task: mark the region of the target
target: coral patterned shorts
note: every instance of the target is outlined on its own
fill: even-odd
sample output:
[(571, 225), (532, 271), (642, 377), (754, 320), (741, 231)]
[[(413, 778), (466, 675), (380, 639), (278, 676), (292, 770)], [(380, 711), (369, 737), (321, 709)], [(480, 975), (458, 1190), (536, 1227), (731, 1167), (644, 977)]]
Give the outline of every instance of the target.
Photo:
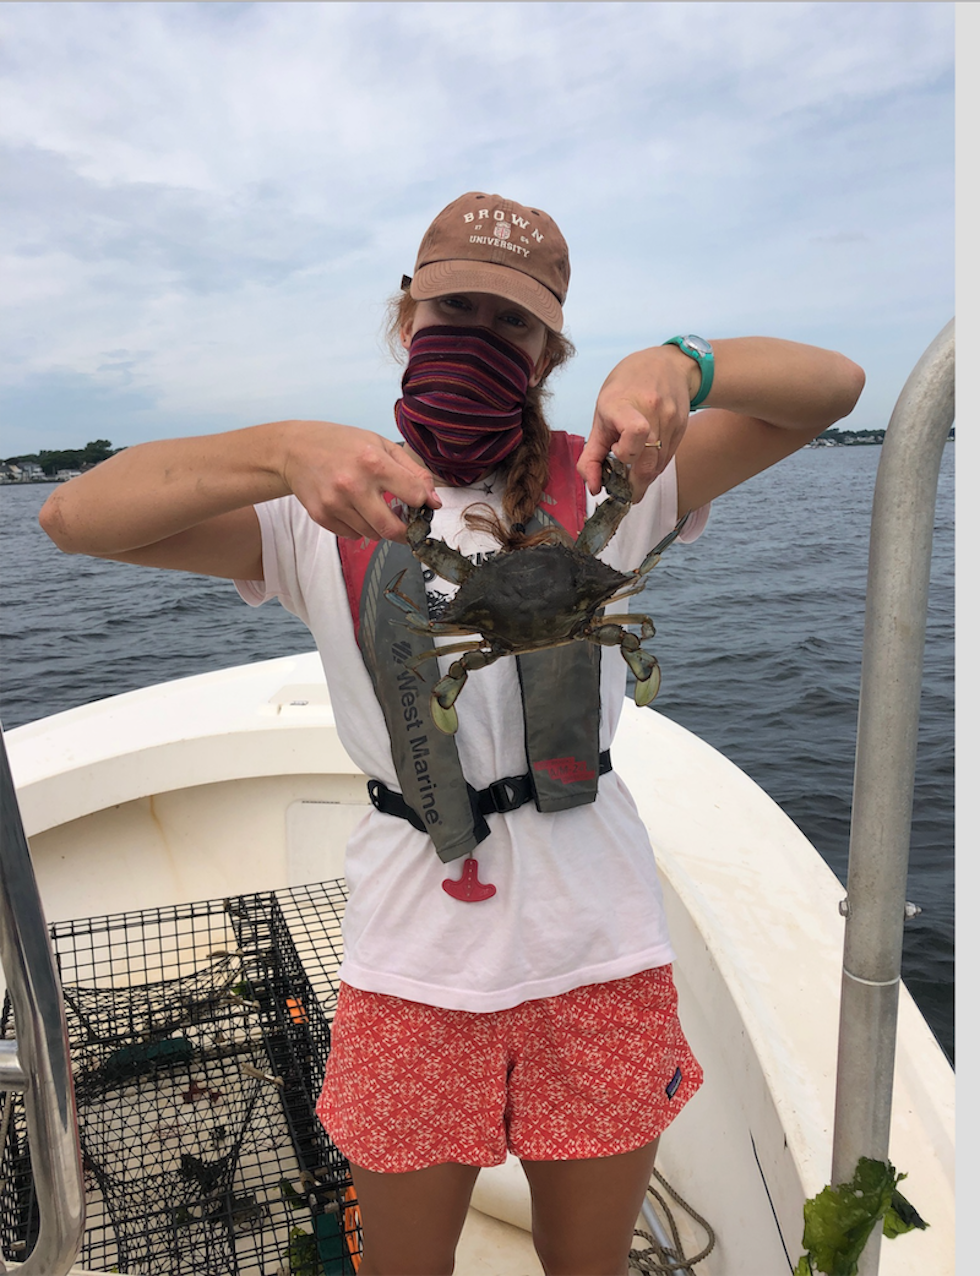
[(669, 965), (488, 1014), (449, 1010), (341, 985), (326, 1073), (316, 1112), (337, 1147), (354, 1165), (378, 1172), (405, 1172), (447, 1162), (486, 1166), (503, 1163), (508, 1149), (525, 1160), (559, 1160), (603, 1157), (630, 1151), (656, 1139), (700, 1086), (703, 1074), (686, 1040), (677, 1017), (677, 997)]

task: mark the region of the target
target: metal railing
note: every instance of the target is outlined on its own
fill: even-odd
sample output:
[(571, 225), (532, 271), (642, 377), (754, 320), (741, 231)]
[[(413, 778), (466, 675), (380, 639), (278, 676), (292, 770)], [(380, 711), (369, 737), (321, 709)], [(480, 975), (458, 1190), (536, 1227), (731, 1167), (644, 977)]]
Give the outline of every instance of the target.
[[(952, 319), (919, 360), (896, 403), (882, 446), (873, 505), (847, 887), (845, 931), (832, 1178), (834, 1185), (851, 1179), (860, 1157), (887, 1160), (892, 1102), (903, 935), (907, 915), (906, 894), (919, 713), (933, 531), (940, 461), (954, 417), (955, 341)], [(868, 1243), (859, 1263), (860, 1276), (877, 1276), (882, 1228), (878, 1227)]]
[[(3, 739), (0, 730), (0, 957), (10, 997), (18, 1040), (0, 1040), (0, 1090), (23, 1092), (34, 1185), (38, 1202), (39, 1230), (34, 1248), (17, 1270), (25, 1276), (66, 1276), (75, 1261), (82, 1242), (85, 1220), (85, 1192), (63, 997)], [(14, 1098), (9, 1092), (3, 1099), (7, 1104)], [(0, 1272), (7, 1270), (0, 1257)]]

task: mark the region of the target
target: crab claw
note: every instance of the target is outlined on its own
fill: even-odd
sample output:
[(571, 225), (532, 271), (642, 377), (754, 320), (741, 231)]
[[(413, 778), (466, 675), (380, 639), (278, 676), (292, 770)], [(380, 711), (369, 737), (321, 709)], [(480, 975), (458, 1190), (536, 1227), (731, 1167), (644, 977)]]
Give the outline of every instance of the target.
[(444, 734), (451, 735), (455, 734), (458, 728), (458, 716), (454, 707), (443, 708), (433, 695), (430, 705), (431, 715), (435, 726)]
[(632, 497), (630, 489), (628, 471), (624, 465), (614, 457), (608, 457), (602, 463), (602, 482), (608, 494), (585, 523), (575, 543), (575, 550), (595, 556), (608, 544), (631, 505)]
[(651, 671), (649, 677), (645, 680), (637, 680), (634, 691), (634, 699), (636, 704), (642, 707), (649, 705), (656, 697), (660, 689), (661, 677), (659, 666), (655, 662), (655, 666)]
[(437, 728), (445, 734), (455, 734), (458, 728), (458, 718), (454, 703), (467, 679), (467, 672), (461, 661), (455, 661), (450, 667), (450, 671), (438, 681), (433, 689), (430, 702), (430, 709), (433, 721)]
[(642, 707), (650, 704), (656, 697), (660, 689), (661, 677), (659, 665), (655, 657), (642, 649), (631, 651), (622, 646), (621, 651), (636, 679), (634, 698), (636, 704)]
[(414, 553), (424, 545), (429, 535), (434, 511), (426, 506), (409, 508), (405, 539)]

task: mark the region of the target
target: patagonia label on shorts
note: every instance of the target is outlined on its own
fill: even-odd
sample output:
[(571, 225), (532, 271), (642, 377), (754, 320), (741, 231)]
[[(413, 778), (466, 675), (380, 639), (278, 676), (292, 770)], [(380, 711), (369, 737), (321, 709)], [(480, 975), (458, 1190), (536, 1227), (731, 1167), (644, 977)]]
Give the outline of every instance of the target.
[(672, 1100), (682, 1080), (682, 1072), (680, 1068), (677, 1068), (672, 1077), (665, 1088), (666, 1096)]

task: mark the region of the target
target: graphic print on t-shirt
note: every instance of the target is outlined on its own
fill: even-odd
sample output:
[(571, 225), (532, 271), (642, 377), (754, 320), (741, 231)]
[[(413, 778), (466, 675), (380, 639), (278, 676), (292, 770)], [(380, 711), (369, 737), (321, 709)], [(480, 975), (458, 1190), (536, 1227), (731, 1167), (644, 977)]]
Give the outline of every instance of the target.
[[(441, 577), (432, 569), (423, 565), (422, 570), (425, 587), (429, 621), (438, 621), (443, 619), (447, 610), (459, 587)], [(492, 560), (499, 551), (487, 551), (465, 555), (469, 561), (478, 567)]]

